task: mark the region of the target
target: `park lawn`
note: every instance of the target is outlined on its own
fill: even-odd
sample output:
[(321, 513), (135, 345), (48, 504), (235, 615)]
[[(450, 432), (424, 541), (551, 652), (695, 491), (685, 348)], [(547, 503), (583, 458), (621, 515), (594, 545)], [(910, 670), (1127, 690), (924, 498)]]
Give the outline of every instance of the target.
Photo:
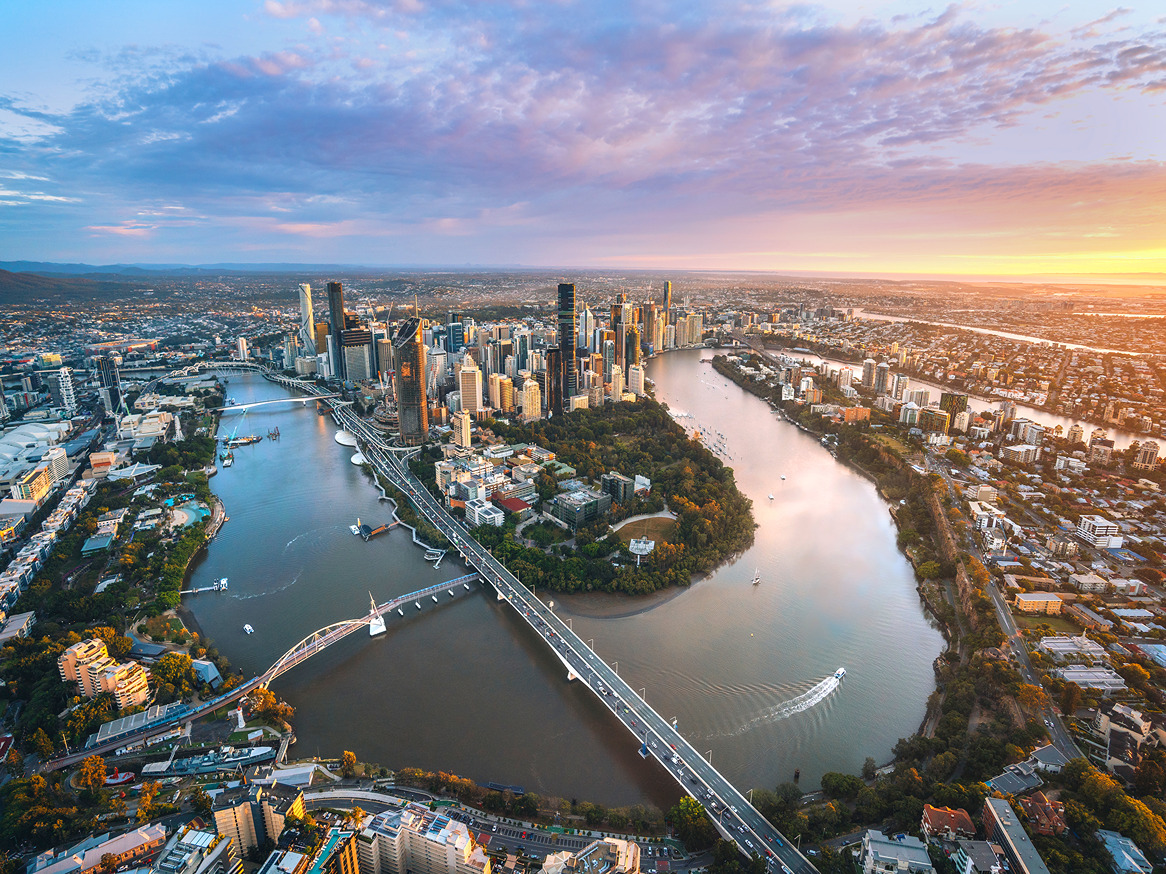
[(880, 434), (875, 434), (874, 439), (895, 451), (903, 458), (909, 457), (912, 453), (909, 449), (896, 439), (888, 435)]
[(1050, 627), (1055, 633), (1073, 635), (1080, 634), (1081, 628), (1066, 617), (1056, 615), (1038, 614), (1032, 615), (1013, 612), (1013, 617), (1018, 626), (1023, 629), (1038, 629), (1043, 625)]
[(655, 517), (633, 521), (622, 527), (616, 532), (620, 539), (626, 543), (633, 539), (639, 539), (646, 538), (658, 542), (671, 542), (676, 532), (676, 521), (670, 518), (662, 517)]

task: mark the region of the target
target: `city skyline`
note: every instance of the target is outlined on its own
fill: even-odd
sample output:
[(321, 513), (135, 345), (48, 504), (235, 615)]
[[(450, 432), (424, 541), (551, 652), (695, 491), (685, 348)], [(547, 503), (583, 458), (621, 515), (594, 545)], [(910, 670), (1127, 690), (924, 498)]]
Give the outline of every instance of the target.
[(975, 3), (938, 10), (903, 2), (756, 7), (692, 2), (663, 11), (646, 3), (589, 5), (585, 17), (574, 4), (472, 6), (320, 0), (234, 4), (221, 0), (157, 16), (136, 0), (98, 9), (74, 3), (69, 25), (35, 6), (7, 12), (17, 46), (0, 64), (6, 86), (0, 93), (0, 258), (92, 262), (335, 262), (375, 265), (587, 265), (615, 269), (725, 269), (873, 275), (1012, 276), (1159, 274), (1163, 264), (1163, 61), (1166, 39), (1153, 12), (1098, 3), (1034, 3), (1018, 11)]

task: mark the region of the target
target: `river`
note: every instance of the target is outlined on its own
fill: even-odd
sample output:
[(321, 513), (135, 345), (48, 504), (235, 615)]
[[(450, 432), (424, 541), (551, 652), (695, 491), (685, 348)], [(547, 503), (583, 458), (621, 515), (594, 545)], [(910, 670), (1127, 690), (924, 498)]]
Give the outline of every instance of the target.
[[(716, 375), (698, 349), (654, 358), (648, 369), (660, 399), (723, 431), (739, 483), (756, 507), (756, 544), (738, 560), (672, 598), (628, 601), (620, 616), (605, 616), (601, 598), (555, 599), (555, 608), (665, 716), (678, 718), (680, 728), (738, 788), (772, 787), (800, 769), (808, 791), (827, 770), (857, 772), (867, 755), (885, 762), (896, 739), (917, 730), (934, 683), (931, 665), (943, 641), (922, 610), (909, 566), (898, 551), (887, 507), (867, 480), (834, 461), (813, 439), (774, 417), (764, 403)], [(358, 633), (280, 678), (273, 690), (296, 707), (294, 756), (335, 756), (345, 749), (391, 768), (414, 766), (525, 787), (530, 791), (615, 805), (648, 803), (667, 808), (679, 792), (658, 766), (640, 759), (634, 742), (580, 683), (567, 683), (560, 664), (506, 607), (484, 592), (404, 618), (389, 616), (389, 632), (373, 641)], [(353, 520), (382, 521), (389, 512), (366, 477), (333, 438), (336, 426), (310, 407), (275, 405), (252, 410), (238, 433), (264, 434), (277, 424), (283, 437), (236, 450), (236, 464), (211, 480), (231, 517), (192, 574), (195, 587), (229, 576), (230, 592), (186, 600), (202, 629), (249, 676), (318, 627), (366, 612), (370, 589), (378, 601), (465, 573), (462, 563), (448, 560), (436, 572), (401, 528), (367, 543), (348, 532)], [(231, 376), (229, 394), (242, 402), (286, 396), (286, 391), (253, 375)], [(842, 665), (849, 672), (841, 685), (824, 682)]]

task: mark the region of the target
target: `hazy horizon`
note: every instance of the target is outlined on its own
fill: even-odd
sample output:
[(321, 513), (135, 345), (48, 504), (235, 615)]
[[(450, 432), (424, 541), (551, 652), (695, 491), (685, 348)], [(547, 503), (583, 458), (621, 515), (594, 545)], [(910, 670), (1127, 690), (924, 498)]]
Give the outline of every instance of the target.
[(707, 0), (473, 4), (457, 0), (214, 0), (164, 10), (145, 0), (115, 0), (109, 4), (19, 5), (5, 11), (12, 41), (0, 73), (0, 259), (94, 263), (294, 262), (549, 269), (772, 272), (791, 275), (976, 281), (1140, 283), (1164, 274), (1166, 211), (1166, 34), (1157, 13), (1091, 0), (1068, 5), (1041, 0), (1019, 6), (972, 2), (939, 9), (906, 0), (761, 5)]

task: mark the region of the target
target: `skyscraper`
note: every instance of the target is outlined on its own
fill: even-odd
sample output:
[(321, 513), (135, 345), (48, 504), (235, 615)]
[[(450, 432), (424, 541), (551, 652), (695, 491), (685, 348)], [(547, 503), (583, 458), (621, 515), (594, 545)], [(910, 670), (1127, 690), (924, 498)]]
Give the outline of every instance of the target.
[(472, 417), (468, 411), (464, 410), (460, 410), (452, 416), (451, 421), (453, 433), (453, 443), (457, 446), (464, 449), (470, 448), (472, 440), (471, 433), (471, 427)]
[(876, 367), (875, 372), (874, 389), (876, 394), (881, 395), (887, 394), (889, 389), (890, 375), (890, 366), (885, 362), (880, 362)]
[(115, 362), (111, 356), (103, 356), (96, 359), (97, 374), (103, 400), (106, 406), (106, 410), (111, 413), (115, 412), (121, 407), (121, 391), (120, 376)]
[(669, 281), (665, 281), (664, 286), (663, 304), (664, 310), (664, 315), (666, 323), (670, 321), (670, 316), (672, 305), (672, 283)]
[(875, 373), (877, 362), (873, 359), (869, 358), (863, 361), (862, 380), (862, 387), (868, 390), (873, 390), (875, 383)]
[(575, 285), (571, 283), (559, 283), (558, 288), (558, 342), (560, 354), (559, 363), (559, 392), (560, 398), (568, 398), (576, 394), (577, 386), (575, 363), (575, 353), (577, 333), (575, 303)]
[(49, 380), (50, 392), (55, 403), (71, 416), (77, 409), (75, 387), (71, 367), (64, 366)]
[(628, 326), (625, 341), (625, 370), (640, 363), (641, 351), (640, 329), (634, 324)]
[(564, 410), (564, 396), (562, 392), (562, 352), (557, 347), (547, 350), (546, 359), (545, 379), (546, 389), (546, 406), (549, 413), (553, 415), (563, 414)]
[(399, 428), (401, 441), (407, 445), (418, 445), (424, 441), (428, 433), (428, 410), (426, 388), (426, 349), (422, 337), (422, 324), (419, 318), (414, 317), (406, 320), (398, 330), (393, 342), (396, 371)]
[(529, 422), (542, 418), (541, 405), (541, 392), (538, 383), (532, 378), (528, 378), (523, 387), (523, 421)]
[(461, 395), (462, 408), (471, 414), (475, 419), (479, 417), (484, 407), (483, 402), (483, 393), (482, 372), (467, 351), (464, 358), (459, 376), (459, 388)]
[(368, 329), (346, 329), (342, 332), (341, 357), (346, 378), (354, 382), (358, 382), (374, 378), (376, 373), (374, 357), (373, 335)]
[(301, 355), (312, 357), (316, 348), (314, 317), (310, 284), (304, 283), (299, 285), (300, 318), (299, 341), (302, 348)]
[(342, 379), (346, 378), (343, 361), (342, 331), (346, 328), (344, 309), (342, 284), (331, 280), (327, 285), (327, 290), (329, 306), (329, 328), (331, 339), (330, 353), (335, 356), (332, 366), (333, 375)]
[(965, 394), (950, 392), (942, 392), (939, 404), (940, 408), (948, 412), (950, 416), (954, 418), (957, 414), (968, 409), (968, 396)]

